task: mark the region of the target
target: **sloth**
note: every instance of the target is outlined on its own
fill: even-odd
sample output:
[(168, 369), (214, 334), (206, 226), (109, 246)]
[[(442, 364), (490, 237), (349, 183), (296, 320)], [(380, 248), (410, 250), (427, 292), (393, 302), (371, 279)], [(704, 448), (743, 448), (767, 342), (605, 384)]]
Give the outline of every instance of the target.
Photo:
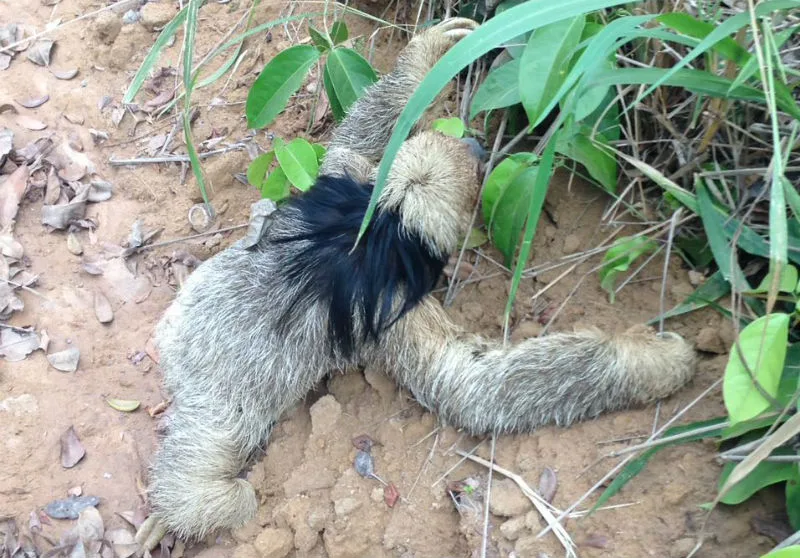
[(454, 324), (431, 293), (448, 259), (467, 232), (479, 191), (479, 158), (473, 144), (418, 126), (398, 151), (365, 237), (356, 245), (358, 231), (370, 199), (377, 168), (396, 121), (415, 88), (444, 53), (478, 25), (469, 19), (452, 17), (414, 37), (399, 55), (396, 67), (367, 90), (335, 131), (314, 187), (279, 207), (258, 241), (248, 248), (234, 245), (204, 262), (192, 273), (156, 327), (155, 336), (166, 389), (172, 397), (169, 423), (149, 471), (148, 502), (152, 512), (136, 536), (143, 549), (153, 548), (167, 531), (185, 539), (200, 539), (217, 530), (239, 527), (255, 516), (258, 504), (254, 488), (240, 473), (262, 449), (274, 424), (329, 373), (356, 367), (377, 367), (390, 375), (422, 405), (449, 424), (474, 435), (530, 432), (545, 424), (567, 425), (606, 412), (641, 405), (670, 395), (692, 378), (696, 353), (677, 333), (658, 334), (641, 326), (615, 336), (595, 330), (553, 334), (508, 346), (465, 333)]

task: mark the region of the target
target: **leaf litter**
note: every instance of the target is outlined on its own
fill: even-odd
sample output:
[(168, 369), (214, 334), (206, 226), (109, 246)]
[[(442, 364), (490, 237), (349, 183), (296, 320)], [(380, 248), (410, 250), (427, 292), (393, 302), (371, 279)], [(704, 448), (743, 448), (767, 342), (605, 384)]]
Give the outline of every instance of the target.
[(62, 435), (60, 439), (61, 451), (61, 463), (64, 468), (71, 468), (78, 464), (83, 458), (86, 452), (75, 431), (72, 425)]

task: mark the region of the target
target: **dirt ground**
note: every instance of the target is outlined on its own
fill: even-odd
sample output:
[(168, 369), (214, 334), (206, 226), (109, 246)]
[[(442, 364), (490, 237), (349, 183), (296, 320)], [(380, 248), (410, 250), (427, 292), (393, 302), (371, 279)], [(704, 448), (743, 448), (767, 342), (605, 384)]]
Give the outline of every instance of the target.
[[(106, 533), (132, 532), (128, 520), (142, 521), (144, 472), (156, 446), (156, 410), (163, 400), (157, 363), (149, 342), (154, 325), (195, 261), (206, 259), (240, 237), (242, 230), (213, 234), (122, 257), (135, 223), (144, 234), (163, 228), (155, 243), (193, 235), (186, 215), (199, 196), (193, 180), (180, 163), (111, 166), (110, 160), (186, 153), (178, 130), (162, 155), (160, 151), (176, 120), (120, 110), (122, 95), (157, 34), (151, 29), (177, 10), (174, 2), (148, 4), (145, 20), (122, 24), (123, 9), (69, 25), (56, 33), (50, 69), (34, 64), (21, 51), (0, 74), (0, 128), (11, 129), (16, 151), (43, 137), (78, 147), (96, 167), (94, 177), (114, 184), (111, 199), (88, 204), (84, 218), (91, 228), (78, 226), (70, 243), (66, 231), (50, 231), (42, 225), (43, 187), (38, 173), (21, 204), (12, 236), (24, 247), (23, 277), (38, 277), (29, 290), (17, 292), (25, 306), (1, 326), (31, 326), (50, 337), (48, 354), (77, 346), (81, 358), (74, 373), (54, 369), (41, 349), (16, 362), (0, 362), (0, 518), (15, 519), (22, 536), (33, 531), (39, 553), (69, 542), (75, 520), (49, 520), (40, 510), (49, 502), (78, 493), (97, 497)], [(488, 470), (460, 460), (455, 449), (470, 450), (480, 442), (441, 424), (386, 378), (369, 370), (332, 377), (276, 427), (265, 457), (248, 473), (262, 500), (257, 519), (243, 528), (200, 543), (174, 546), (172, 555), (251, 558), (298, 557), (462, 557), (476, 555), (483, 521), (461, 519), (446, 489), (448, 482), (475, 478), (484, 487)], [(697, 443), (664, 451), (610, 503), (627, 505), (566, 522), (581, 556), (684, 557), (693, 545), (704, 514), (698, 506), (713, 499), (720, 466), (714, 459), (714, 444)], [(494, 459), (536, 488), (546, 467), (557, 475), (556, 507), (566, 509), (617, 462), (600, 456), (643, 440), (653, 430), (654, 407), (611, 415), (567, 429), (545, 428), (529, 435), (498, 438)], [(194, 137), (212, 150), (250, 140), (242, 113), (248, 87), (267, 60), (294, 40), (282, 26), (251, 41), (236, 72), (198, 93)], [(594, 188), (559, 173), (549, 195), (550, 218), (542, 219), (532, 261), (538, 265), (595, 246), (612, 231), (598, 223), (609, 200)], [(657, 258), (610, 305), (595, 273), (587, 277), (552, 325), (557, 331), (584, 324), (617, 331), (658, 315), (662, 259)], [(490, 555), (528, 557), (564, 555), (553, 535), (535, 538), (543, 522), (514, 484), (495, 473), (490, 518)], [(698, 556), (756, 557), (770, 549), (775, 541), (753, 530), (752, 524), (768, 521), (779, 507), (777, 495), (766, 493), (737, 508), (717, 510), (708, 526), (709, 539)], [(250, 159), (240, 148), (204, 160), (221, 229), (245, 223), (258, 192), (236, 180)], [(541, 322), (569, 296), (577, 282), (597, 261), (579, 266), (534, 301), (534, 295), (565, 271), (562, 267), (524, 281), (519, 295), (512, 338), (541, 334)], [(499, 337), (509, 278), (503, 274), (466, 285), (449, 309), (454, 318), (470, 330)], [(86, 0), (41, 1), (0, 0), (0, 26), (15, 22), (42, 30), (49, 22), (70, 20), (108, 4)], [(702, 312), (668, 322), (667, 327), (710, 348), (729, 346), (732, 332), (717, 314)], [(198, 54), (206, 53), (244, 13), (245, 2), (210, 3), (201, 10)], [(727, 355), (703, 353), (694, 382), (660, 406), (660, 425), (720, 377)], [(316, 76), (276, 124), (251, 139), (264, 150), (272, 134), (286, 138), (306, 134)], [(353, 468), (353, 438), (365, 433), (378, 443), (373, 450), (377, 475), (396, 486), (402, 498), (390, 509), (379, 481), (361, 478)], [(675, 257), (668, 276), (667, 306), (677, 304), (692, 290), (687, 271)], [(385, 72), (403, 39), (384, 30), (375, 37), (375, 64)], [(60, 438), (71, 425), (86, 451), (74, 467), (62, 467)], [(718, 390), (690, 411), (682, 422), (718, 416), (724, 411)], [(257, 23), (287, 14), (284, 2), (265, 0), (256, 12)], [(97, 292), (110, 301), (114, 321), (101, 325), (95, 311)], [(473, 253), (469, 256), (478, 277), (500, 271), (491, 260)], [(179, 67), (180, 39), (168, 48), (158, 67)], [(141, 401), (139, 410), (121, 413), (105, 402), (107, 398)], [(350, 18), (351, 35), (370, 36), (374, 24)], [(46, 95), (50, 99), (35, 109), (17, 103)], [(74, 79), (57, 79), (53, 73), (78, 68)], [(488, 459), (491, 445), (486, 439), (474, 453)], [(143, 105), (157, 93), (144, 90), (136, 100)], [(177, 78), (167, 75), (159, 86), (169, 91)], [(116, 555), (127, 558), (130, 548), (120, 543)], [(322, 139), (330, 126), (330, 117), (320, 126)], [(32, 131), (31, 117), (47, 127)], [(380, 14), (373, 4), (361, 8)]]

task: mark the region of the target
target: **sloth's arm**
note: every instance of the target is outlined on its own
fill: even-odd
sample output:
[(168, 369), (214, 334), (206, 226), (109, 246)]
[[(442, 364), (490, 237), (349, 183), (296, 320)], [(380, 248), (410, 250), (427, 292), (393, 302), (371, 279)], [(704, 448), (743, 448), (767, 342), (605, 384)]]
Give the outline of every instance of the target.
[(593, 331), (569, 334), (558, 334), (532, 339), (510, 346), (488, 342), (460, 331), (448, 318), (436, 300), (429, 298), (415, 309), (386, 336), (383, 348), (374, 355), (376, 361), (412, 392), (420, 403), (439, 414), (450, 424), (476, 434), (495, 432), (526, 432), (548, 423), (565, 425), (609, 411), (630, 407), (669, 395), (683, 385), (693, 375), (695, 363), (694, 351), (682, 338), (672, 333), (661, 337), (643, 329), (633, 330), (623, 335), (613, 336)]
[(365, 93), (350, 109), (346, 117), (334, 133), (321, 170), (322, 174), (341, 175), (346, 171), (360, 180), (369, 181), (373, 165), (381, 159), (396, 122), (407, 102), (426, 74), (454, 43), (477, 27), (477, 22), (463, 18), (451, 18), (414, 37), (400, 54), (393, 70), (368, 89)]

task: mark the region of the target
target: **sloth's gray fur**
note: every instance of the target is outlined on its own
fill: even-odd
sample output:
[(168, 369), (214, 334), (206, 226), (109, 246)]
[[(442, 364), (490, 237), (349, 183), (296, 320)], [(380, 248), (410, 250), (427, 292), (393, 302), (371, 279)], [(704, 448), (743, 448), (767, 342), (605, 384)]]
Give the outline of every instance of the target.
[[(182, 537), (199, 538), (215, 530), (240, 526), (253, 517), (258, 506), (253, 486), (238, 476), (250, 458), (265, 444), (273, 424), (328, 373), (354, 366), (379, 366), (415, 395), (418, 401), (452, 425), (474, 433), (528, 432), (545, 423), (565, 425), (606, 412), (641, 404), (670, 395), (693, 375), (695, 360), (693, 349), (676, 334), (659, 337), (641, 327), (618, 337), (595, 331), (550, 335), (507, 347), (464, 333), (451, 322), (438, 302), (429, 295), (375, 342), (359, 342), (354, 355), (346, 359), (330, 341), (327, 328), (328, 314), (324, 305), (306, 298), (290, 309), (289, 323), (277, 323), (297, 293), (297, 285), (282, 272), (297, 254), (298, 243), (273, 243), (274, 239), (303, 233), (292, 208), (276, 211), (273, 223), (255, 250), (229, 248), (202, 264), (190, 277), (157, 327), (156, 336), (166, 388), (174, 398), (169, 426), (150, 471), (149, 500), (153, 513), (136, 538), (149, 548), (168, 530)], [(476, 163), (463, 143), (431, 132), (422, 132), (408, 140), (400, 151), (380, 201), (380, 209), (397, 211), (406, 229), (418, 234), (436, 254), (450, 255), (467, 228), (478, 190)], [(401, 55), (394, 71), (379, 81), (353, 108), (334, 136), (321, 172), (369, 181), (389, 139), (394, 122), (416, 86), (450, 45), (475, 27), (471, 20), (449, 20), (415, 37)]]

